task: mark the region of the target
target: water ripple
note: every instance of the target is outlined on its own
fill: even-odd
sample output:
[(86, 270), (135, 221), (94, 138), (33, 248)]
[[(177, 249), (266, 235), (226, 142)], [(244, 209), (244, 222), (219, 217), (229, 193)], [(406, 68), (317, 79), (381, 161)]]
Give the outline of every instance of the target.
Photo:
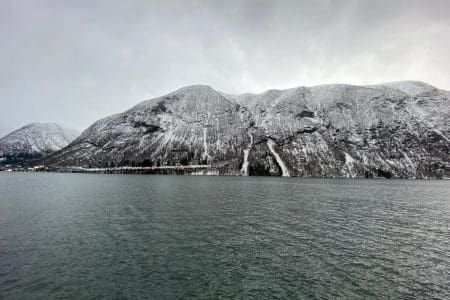
[(327, 299), (332, 298), (450, 298), (450, 181), (306, 179), (159, 176), (64, 174), (0, 173), (0, 299), (47, 298), (129, 298), (183, 299), (188, 298), (284, 299), (293, 298)]

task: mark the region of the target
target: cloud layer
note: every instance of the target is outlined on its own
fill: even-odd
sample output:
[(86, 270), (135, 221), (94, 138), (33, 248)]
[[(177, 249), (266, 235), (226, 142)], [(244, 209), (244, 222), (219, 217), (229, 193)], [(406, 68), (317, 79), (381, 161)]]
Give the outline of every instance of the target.
[(402, 80), (420, 80), (450, 91), (450, 1), (349, 1), (179, 1), (130, 1), (108, 0), (88, 1), (4, 0), (0, 12), (0, 136), (31, 121), (51, 121), (82, 130), (99, 118), (125, 110), (142, 100), (158, 96), (189, 84), (203, 83), (228, 93), (258, 92), (271, 88), (286, 88), (301, 85), (307, 86), (328, 83), (366, 84)]

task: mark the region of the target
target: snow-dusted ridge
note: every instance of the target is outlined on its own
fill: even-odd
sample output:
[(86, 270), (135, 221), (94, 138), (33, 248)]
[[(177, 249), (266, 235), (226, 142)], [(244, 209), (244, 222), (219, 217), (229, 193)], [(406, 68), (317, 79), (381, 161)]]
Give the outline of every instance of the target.
[(19, 129), (14, 131), (0, 139), (0, 158), (4, 158), (2, 160), (3, 164), (14, 163), (20, 163), (43, 157), (49, 154), (61, 149), (66, 146), (77, 137), (78, 133), (75, 131), (61, 126), (54, 123), (41, 123), (35, 122), (26, 125)]
[(236, 95), (219, 92), (207, 85), (196, 85), (185, 87), (164, 96), (142, 102), (124, 112), (97, 121), (68, 146), (44, 159), (42, 163), (52, 168), (79, 167), (87, 169), (96, 168), (145, 167), (169, 170), (176, 166), (210, 165), (209, 172), (230, 175), (275, 175), (331, 177), (402, 177), (408, 178), (450, 177), (450, 142), (450, 93), (421, 82), (404, 81), (364, 86), (342, 84), (323, 85), (311, 87), (299, 87), (283, 90), (269, 90), (259, 94), (248, 93)]

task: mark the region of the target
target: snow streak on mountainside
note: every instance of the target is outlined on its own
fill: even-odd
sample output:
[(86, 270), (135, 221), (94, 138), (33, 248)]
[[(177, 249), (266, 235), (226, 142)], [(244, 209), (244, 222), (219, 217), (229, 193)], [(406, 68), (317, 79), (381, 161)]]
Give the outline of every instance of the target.
[(358, 86), (338, 84), (309, 87), (300, 87), (284, 90), (270, 90), (260, 94), (231, 95), (215, 91), (212, 87), (200, 85), (186, 87), (165, 96), (143, 102), (123, 113), (111, 116), (96, 122), (71, 144), (42, 161), (45, 165), (55, 167), (113, 168), (122, 167), (152, 167), (201, 165), (208, 166), (212, 172), (231, 175), (258, 175), (338, 177), (402, 177), (406, 178), (445, 177), (450, 176), (450, 99), (450, 93), (421, 82), (407, 81), (368, 86)]
[(75, 131), (64, 128), (53, 123), (30, 123), (0, 139), (0, 163), (6, 164), (9, 163), (20, 163), (29, 160), (40, 158), (53, 152), (61, 149), (67, 145), (76, 138), (77, 134)]

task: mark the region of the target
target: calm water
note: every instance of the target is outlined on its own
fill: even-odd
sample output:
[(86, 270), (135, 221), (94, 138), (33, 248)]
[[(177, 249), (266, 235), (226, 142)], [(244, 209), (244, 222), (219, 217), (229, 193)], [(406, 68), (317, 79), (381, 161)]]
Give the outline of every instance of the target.
[(151, 298), (155, 299), (218, 298), (256, 299), (273, 298), (450, 298), (450, 181), (433, 181), (302, 179), (172, 176), (7, 173), (0, 174), (0, 299), (65, 298), (95, 299), (100, 298)]

